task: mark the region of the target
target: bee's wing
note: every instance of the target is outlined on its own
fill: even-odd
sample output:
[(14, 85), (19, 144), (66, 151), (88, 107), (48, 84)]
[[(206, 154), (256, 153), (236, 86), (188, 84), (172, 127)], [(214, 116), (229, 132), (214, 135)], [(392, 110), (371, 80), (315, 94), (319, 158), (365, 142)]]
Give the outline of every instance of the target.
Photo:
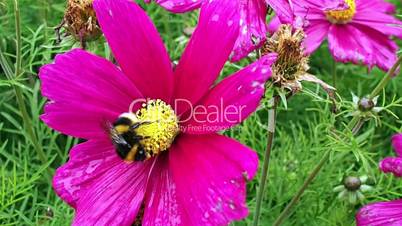
[(102, 125), (102, 126), (104, 130), (109, 136), (115, 144), (127, 144), (127, 143), (117, 132), (114, 128), (112, 124), (108, 121), (104, 121)]

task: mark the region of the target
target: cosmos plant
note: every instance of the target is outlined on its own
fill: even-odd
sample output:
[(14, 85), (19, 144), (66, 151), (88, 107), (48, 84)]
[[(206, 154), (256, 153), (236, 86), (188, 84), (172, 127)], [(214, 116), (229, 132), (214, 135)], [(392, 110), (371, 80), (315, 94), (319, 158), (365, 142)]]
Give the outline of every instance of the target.
[[(248, 216), (246, 201), (246, 181), (254, 178), (258, 167), (257, 153), (235, 140), (219, 133), (240, 123), (261, 106), (261, 101), (273, 103), (268, 109), (267, 149), (257, 195), (254, 225), (258, 224), (275, 128), (276, 109), (280, 103), (301, 90), (303, 81), (312, 82), (321, 86), (329, 96), (336, 112), (335, 88), (309, 73), (309, 57), (327, 38), (330, 51), (337, 61), (344, 62), (363, 63), (369, 67), (377, 66), (393, 75), (398, 66), (396, 52), (397, 46), (391, 37), (402, 38), (401, 22), (389, 14), (395, 11), (392, 5), (381, 0), (235, 0), (153, 0), (172, 13), (183, 13), (200, 8), (199, 21), (178, 64), (174, 66), (154, 25), (139, 5), (130, 0), (69, 0), (61, 26), (85, 47), (85, 42), (104, 35), (117, 64), (81, 49), (76, 49), (57, 55), (53, 63), (43, 66), (39, 73), (42, 95), (49, 99), (41, 119), (50, 127), (64, 134), (87, 140), (71, 149), (68, 162), (57, 170), (53, 180), (53, 186), (58, 196), (76, 210), (73, 225), (225, 225)], [(391, 80), (389, 74), (366, 99), (357, 99), (350, 130), (355, 135), (369, 116), (376, 117), (378, 92)], [(377, 211), (385, 211), (386, 216), (400, 216), (401, 201), (370, 204), (361, 210), (357, 218), (359, 225), (385, 225)], [(349, 178), (335, 190), (349, 197), (353, 204), (363, 200), (364, 180), (357, 178)], [(259, 53), (254, 62), (215, 84), (227, 60), (239, 61), (255, 50)], [(280, 225), (329, 157), (329, 150), (274, 223)], [(399, 157), (385, 158), (380, 165), (381, 170), (402, 176), (401, 155), (402, 135), (397, 135), (392, 139)], [(218, 115), (227, 107), (242, 109), (229, 117), (210, 120), (208, 107), (221, 105)], [(266, 22), (269, 7), (277, 14), (268, 26)], [(208, 109), (205, 114), (194, 118), (197, 107)], [(367, 101), (367, 109), (360, 108)]]
[[(402, 225), (402, 200), (393, 200), (395, 201), (381, 202), (373, 203), (363, 207), (358, 213), (356, 217), (357, 225), (360, 226), (381, 226)], [(383, 172), (388, 173), (392, 172), (395, 176), (400, 177), (402, 176), (402, 134), (398, 134), (393, 136), (392, 141), (397, 157), (388, 157), (380, 162), (380, 168)]]
[[(43, 66), (40, 71), (41, 93), (50, 100), (41, 119), (52, 128), (68, 135), (89, 140), (72, 148), (69, 161), (57, 171), (52, 184), (60, 197), (76, 210), (73, 225), (130, 225), (134, 222), (140, 222), (144, 225), (222, 225), (244, 218), (249, 213), (245, 204), (245, 184), (247, 179), (252, 179), (256, 173), (258, 162), (256, 153), (233, 139), (217, 134), (220, 128), (228, 128), (240, 122), (256, 109), (264, 92), (264, 84), (271, 74), (270, 66), (275, 60), (276, 54), (270, 54), (225, 79), (215, 86), (213, 84), (235, 45), (239, 30), (239, 19), (236, 0), (210, 1), (202, 6), (199, 23), (174, 72), (166, 50), (156, 29), (148, 17), (140, 7), (129, 0), (94, 0), (94, 8), (101, 28), (120, 67), (102, 58), (82, 50), (76, 49), (57, 56), (54, 63)], [(225, 105), (244, 106), (243, 112), (230, 119), (201, 123), (197, 119), (183, 122), (179, 119), (192, 112), (187, 105), (179, 105), (173, 110), (173, 102), (178, 99), (184, 99), (197, 106), (217, 105), (222, 99)], [(129, 113), (133, 100), (148, 99)], [(106, 122), (114, 122), (113, 134), (104, 126)], [(210, 130), (185, 130), (199, 126)], [(124, 136), (131, 131), (136, 131), (130, 139)], [(130, 124), (130, 119), (135, 120), (135, 124)], [(123, 149), (130, 146), (130, 150)]]
[[(391, 37), (395, 37), (402, 38), (401, 21), (390, 15), (396, 11), (393, 5), (382, 0), (316, 0), (299, 0), (293, 2), (292, 10), (295, 18), (293, 22), (294, 26), (299, 27), (303, 27), (307, 36), (305, 41), (306, 53), (309, 54), (315, 51), (322, 43), (327, 38), (329, 49), (336, 61), (343, 62), (363, 63), (369, 67), (377, 66), (387, 72), (396, 61), (397, 57), (396, 52), (398, 47)], [(274, 31), (281, 22), (277, 17), (271, 21), (270, 30)]]

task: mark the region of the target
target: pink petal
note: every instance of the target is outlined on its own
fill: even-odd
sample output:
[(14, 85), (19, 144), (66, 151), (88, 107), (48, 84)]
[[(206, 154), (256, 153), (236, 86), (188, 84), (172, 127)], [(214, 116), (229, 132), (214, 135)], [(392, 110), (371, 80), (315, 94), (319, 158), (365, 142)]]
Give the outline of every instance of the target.
[(373, 11), (372, 10), (368, 11), (357, 11), (353, 19), (352, 23), (355, 23), (370, 27), (371, 28), (376, 30), (386, 35), (393, 36), (395, 36), (399, 38), (402, 38), (402, 22), (394, 17), (378, 11), (377, 10)]
[(253, 178), (257, 170), (258, 160), (256, 153), (239, 143), (231, 139), (218, 134), (200, 135), (192, 135), (182, 134), (174, 144), (169, 152), (169, 166), (176, 184), (176, 190), (178, 195), (183, 202), (183, 209), (186, 210), (191, 221), (191, 225), (225, 225), (234, 220), (239, 220), (247, 216), (248, 212), (245, 203), (246, 190), (245, 183), (245, 177)]
[(259, 0), (249, 0), (241, 2), (240, 18), (240, 33), (235, 45), (233, 57), (230, 59), (233, 61), (237, 61), (245, 57), (252, 51), (261, 46), (262, 42), (265, 40), (267, 28), (266, 27), (266, 23), (267, 7), (263, 1)]
[(72, 225), (112, 225), (127, 226), (132, 225), (142, 204), (146, 189), (147, 183), (154, 161), (152, 160), (141, 162), (126, 163), (119, 159), (119, 164), (115, 164), (100, 175), (92, 182), (90, 186), (81, 193), (76, 205), (76, 214)]
[[(153, 0), (157, 3), (167, 10), (168, 10), (174, 13), (182, 13), (190, 11), (196, 9), (200, 7), (203, 0)], [(147, 3), (148, 3), (152, 0), (143, 0)]]
[(355, 0), (356, 2), (356, 11), (370, 10), (379, 12), (383, 12), (391, 14), (395, 13), (395, 7), (393, 4), (383, 0), (369, 0), (371, 1), (363, 0)]
[[(369, 27), (362, 25), (354, 24), (353, 26), (355, 27), (367, 37), (373, 47), (373, 49), (371, 53), (374, 61), (373, 64), (377, 65), (381, 69), (385, 71), (389, 70), (397, 60), (397, 56), (396, 54), (398, 47), (394, 41), (393, 41), (387, 36)], [(359, 40), (362, 40), (361, 36)]]
[(393, 200), (395, 201), (383, 202), (379, 202), (367, 205), (360, 209), (356, 216), (357, 226), (398, 226), (402, 225), (402, 200)]
[(285, 24), (288, 23), (292, 23), (292, 22), (294, 19), (293, 8), (292, 4), (292, 0), (265, 0), (266, 4), (268, 4), (274, 11), (277, 17), (278, 16), (279, 17), (281, 22)]
[(401, 133), (394, 135), (392, 138), (392, 144), (394, 148), (394, 149), (398, 156), (402, 157), (402, 133)]
[(104, 59), (79, 49), (76, 49), (64, 54), (57, 55), (54, 63), (43, 66), (40, 70), (39, 76), (41, 81), (41, 87), (42, 95), (51, 100), (45, 108), (45, 113), (40, 118), (51, 127), (63, 133), (74, 136), (84, 138), (91, 138), (105, 135), (104, 126), (106, 121), (113, 121), (120, 113), (128, 111), (130, 103), (134, 100), (142, 96), (136, 88), (123, 74), (118, 68), (108, 61)]
[(334, 1), (330, 4), (326, 4), (322, 1), (308, 0), (299, 0), (297, 1), (292, 1), (293, 5), (293, 9), (295, 16), (303, 19), (308, 21), (315, 20), (326, 20), (326, 17), (324, 12), (324, 8), (327, 7), (334, 7), (338, 5), (338, 1)]
[(306, 54), (310, 54), (316, 50), (321, 44), (327, 36), (328, 34), (329, 29), (331, 25), (328, 21), (324, 20), (311, 20), (305, 30), (306, 37), (304, 43), (305, 49), (306, 47), (305, 52)]
[(264, 85), (267, 79), (271, 78), (271, 65), (276, 59), (276, 54), (271, 54), (261, 58), (261, 59), (222, 81), (216, 86), (201, 100), (199, 104), (181, 118), (183, 131), (187, 133), (196, 134), (200, 134), (211, 133), (229, 128), (241, 122), (257, 109), (265, 89)]
[(68, 162), (57, 170), (53, 179), (53, 186), (57, 194), (72, 207), (76, 208), (76, 204), (86, 189), (92, 185), (94, 181), (107, 171), (119, 164), (121, 164), (121, 160), (117, 156), (115, 151), (110, 141), (105, 139), (100, 141), (91, 140), (73, 147), (70, 152), (70, 158)]
[(152, 23), (150, 19), (138, 5), (129, 0), (96, 0), (94, 3), (94, 8), (97, 14), (98, 21), (113, 52), (117, 60), (123, 71), (136, 86), (146, 98), (159, 98), (168, 102), (171, 96), (173, 85), (173, 75), (171, 63), (168, 55), (160, 37), (155, 27)]
[(268, 25), (267, 30), (272, 34), (276, 31), (277, 31), (279, 27), (282, 23), (281, 22), (277, 16), (273, 16)]
[(183, 209), (182, 200), (179, 200), (177, 189), (170, 170), (169, 169), (169, 154), (158, 156), (156, 162), (149, 179), (147, 191), (145, 199), (145, 210), (142, 225), (145, 226), (189, 225), (190, 225), (188, 213)]
[(380, 169), (385, 173), (392, 173), (397, 177), (402, 177), (402, 157), (387, 157), (381, 161), (380, 164)]
[[(198, 25), (187, 46), (181, 59), (175, 71), (175, 99), (183, 99), (193, 103), (197, 102), (207, 91), (217, 78), (228, 57), (234, 46), (239, 30), (239, 24), (238, 11), (239, 7), (237, 1), (227, 0), (215, 1), (206, 1), (201, 10), (200, 17)], [(176, 109), (179, 115), (189, 108), (187, 104), (179, 104)]]
[(365, 34), (358, 29), (353, 26), (347, 25), (332, 25), (329, 30), (328, 38), (329, 48), (332, 54), (336, 60), (344, 63), (348, 62), (352, 62), (355, 64), (359, 64), (362, 62), (370, 67), (372, 67), (375, 63), (374, 56), (373, 58), (374, 51), (372, 39), (368, 38)]

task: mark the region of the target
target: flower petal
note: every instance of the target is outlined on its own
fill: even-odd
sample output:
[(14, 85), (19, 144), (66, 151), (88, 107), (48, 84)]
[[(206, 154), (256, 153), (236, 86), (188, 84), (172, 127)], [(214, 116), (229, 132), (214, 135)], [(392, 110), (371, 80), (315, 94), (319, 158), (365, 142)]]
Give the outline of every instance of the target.
[(71, 206), (75, 208), (77, 202), (81, 197), (84, 191), (99, 177), (104, 173), (122, 161), (118, 158), (110, 141), (106, 140), (100, 140), (98, 141), (92, 140), (77, 145), (72, 148), (70, 152), (70, 158), (68, 162), (57, 170), (53, 179), (53, 187), (58, 195)]
[[(397, 44), (387, 36), (369, 27), (363, 25), (357, 24), (353, 24), (364, 36), (368, 38), (370, 42), (373, 47), (371, 53), (373, 59), (373, 63), (381, 69), (385, 71), (389, 70), (397, 60), (397, 56), (396, 51), (397, 53), (398, 48)], [(362, 40), (365, 40), (361, 37), (358, 38), (363, 44)]]
[(365, 34), (358, 29), (353, 26), (347, 25), (333, 25), (329, 28), (328, 41), (330, 50), (335, 59), (336, 60), (344, 63), (348, 62), (352, 62), (355, 64), (359, 64), (362, 62), (370, 67), (371, 67), (375, 64), (375, 60), (373, 58), (374, 51), (373, 46), (373, 40), (369, 39)]
[(138, 5), (129, 0), (95, 0), (94, 6), (100, 26), (117, 60), (123, 71), (136, 86), (146, 98), (159, 98), (167, 102), (170, 101), (173, 85), (173, 75), (171, 62), (160, 37), (155, 27), (150, 19)]
[(186, 225), (191, 225), (186, 214), (188, 214), (183, 208), (181, 201), (178, 196), (175, 182), (173, 180), (172, 174), (169, 168), (169, 154), (158, 156), (147, 186), (147, 191), (145, 199), (145, 209), (142, 224), (144, 226), (163, 226)]
[(169, 152), (169, 166), (176, 184), (177, 194), (183, 202), (183, 206), (190, 217), (191, 225), (225, 225), (234, 220), (239, 220), (247, 216), (248, 211), (245, 205), (246, 188), (245, 185), (245, 176), (254, 177), (258, 166), (258, 158), (255, 152), (235, 141), (224, 136), (216, 134), (201, 135), (192, 135), (182, 134), (174, 144)]
[(395, 226), (402, 225), (402, 200), (393, 200), (395, 201), (383, 202), (379, 202), (367, 205), (360, 209), (356, 216), (357, 226)]
[(272, 35), (276, 30), (277, 32), (277, 30), (281, 24), (282, 24), (277, 16), (273, 16), (268, 25), (267, 29)]
[(260, 0), (250, 0), (241, 2), (240, 17), (240, 32), (238, 37), (236, 41), (235, 47), (233, 51), (233, 57), (230, 59), (233, 61), (237, 61), (248, 55), (252, 51), (259, 47), (266, 38), (267, 25), (266, 24), (267, 7), (265, 3)]
[(327, 36), (328, 35), (328, 31), (330, 27), (330, 23), (328, 21), (322, 20), (311, 20), (305, 30), (306, 37), (304, 41), (305, 51), (306, 54), (310, 54), (316, 50), (321, 44)]
[(356, 13), (353, 19), (352, 23), (355, 23), (367, 26), (380, 32), (387, 35), (394, 36), (395, 36), (402, 39), (402, 22), (399, 20), (390, 15), (388, 15), (382, 12), (369, 10), (371, 11), (356, 11)]
[[(160, 5), (167, 10), (174, 13), (182, 13), (190, 11), (200, 7), (201, 4), (203, 0), (154, 0), (156, 3)], [(148, 3), (152, 0), (143, 0), (147, 3)]]
[[(231, 52), (235, 43), (239, 30), (238, 2), (230, 0), (211, 0), (202, 5), (198, 26), (193, 34), (175, 71), (175, 99), (183, 99), (193, 103), (197, 102), (206, 92), (215, 81)], [(175, 108), (179, 115), (188, 109), (188, 105), (180, 104)]]
[(263, 57), (258, 61), (252, 64), (231, 76), (228, 77), (215, 86), (200, 102), (200, 103), (188, 112), (181, 118), (183, 131), (187, 133), (198, 134), (212, 133), (218, 131), (226, 129), (241, 122), (257, 109), (264, 91), (264, 85), (267, 79), (271, 78), (271, 65), (276, 59), (276, 54), (271, 54)]
[(43, 66), (40, 70), (39, 76), (41, 81), (41, 89), (42, 95), (52, 100), (45, 108), (45, 113), (40, 118), (51, 127), (63, 133), (73, 136), (84, 138), (91, 138), (105, 135), (104, 126), (105, 122), (115, 120), (120, 113), (128, 111), (131, 101), (142, 96), (136, 88), (123, 74), (117, 67), (110, 62), (104, 59), (79, 49), (76, 49), (64, 54), (57, 55), (54, 63)]
[(401, 133), (394, 135), (392, 138), (392, 144), (394, 149), (398, 156), (402, 157), (402, 133)]
[(382, 171), (386, 173), (392, 173), (397, 177), (402, 177), (402, 157), (387, 157), (381, 161), (379, 166)]
[(90, 186), (81, 193), (76, 205), (76, 214), (72, 225), (112, 225), (127, 226), (132, 225), (142, 204), (146, 189), (147, 183), (154, 161), (153, 159), (145, 162), (140, 162), (126, 163), (120, 159), (118, 164), (114, 165), (96, 178)]
[(394, 14), (395, 12), (395, 7), (392, 3), (382, 0), (369, 0), (371, 1), (363, 0), (355, 0), (356, 2), (356, 11), (370, 10), (378, 12), (383, 12), (391, 14)]
[(279, 18), (281, 22), (285, 24), (288, 23), (292, 23), (293, 19), (294, 21), (294, 17), (293, 10), (292, 1), (286, 0), (265, 0), (266, 4), (268, 4), (274, 11)]

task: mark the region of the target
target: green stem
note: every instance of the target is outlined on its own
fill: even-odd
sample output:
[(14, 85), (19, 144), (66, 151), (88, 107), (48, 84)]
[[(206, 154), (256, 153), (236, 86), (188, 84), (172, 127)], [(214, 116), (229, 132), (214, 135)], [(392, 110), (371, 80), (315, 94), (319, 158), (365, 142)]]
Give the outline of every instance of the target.
[(387, 73), (386, 75), (381, 81), (374, 89), (369, 96), (369, 99), (372, 99), (378, 95), (388, 83), (393, 77), (393, 76), (395, 72), (402, 63), (402, 55), (401, 55), (396, 62)]
[[(275, 221), (273, 225), (278, 226), (282, 224), (289, 214), (292, 208), (296, 205), (300, 198), (304, 193), (304, 192), (310, 184), (315, 178), (318, 174), (324, 165), (329, 159), (332, 150), (330, 149), (325, 152), (323, 156), (315, 167), (304, 182), (295, 195), (290, 202), (281, 213)], [(360, 130), (365, 121), (358, 117), (354, 117), (351, 122), (350, 125), (352, 125), (352, 133), (355, 134)]]
[(293, 206), (297, 203), (304, 192), (305, 190), (314, 179), (317, 175), (323, 166), (328, 160), (330, 156), (331, 150), (327, 150), (324, 155), (316, 166), (304, 182), (302, 186), (297, 192), (290, 202), (281, 213), (277, 219), (275, 221), (273, 225), (277, 226), (281, 225), (284, 220), (285, 220)]
[(333, 87), (336, 88), (337, 76), (337, 65), (335, 60), (333, 60), (332, 65), (332, 73), (333, 83)]
[(256, 204), (256, 208), (253, 220), (253, 226), (258, 226), (259, 219), (261, 212), (261, 207), (264, 195), (265, 187), (266, 184), (268, 179), (268, 175), (270, 158), (275, 130), (276, 124), (276, 110), (278, 101), (278, 97), (275, 97), (271, 99), (272, 108), (268, 110), (268, 126), (267, 145), (264, 157), (264, 160), (262, 170), (262, 174), (259, 183), (259, 188), (257, 194)]
[[(17, 102), (22, 116), (24, 127), (37, 153), (39, 158), (43, 164), (47, 164), (47, 159), (42, 147), (37, 138), (34, 132), (32, 124), (27, 110), (25, 104), (24, 100), (23, 93), (20, 87), (14, 85), (14, 89), (16, 96)], [(15, 78), (19, 77), (22, 73), (21, 64), (22, 60), (22, 56), (21, 47), (22, 47), (21, 36), (20, 12), (18, 5), (18, 0), (14, 0), (15, 18), (16, 40), (16, 54), (15, 75), (14, 73)], [(48, 173), (47, 178), (48, 176), (50, 180), (51, 172), (48, 167)]]

